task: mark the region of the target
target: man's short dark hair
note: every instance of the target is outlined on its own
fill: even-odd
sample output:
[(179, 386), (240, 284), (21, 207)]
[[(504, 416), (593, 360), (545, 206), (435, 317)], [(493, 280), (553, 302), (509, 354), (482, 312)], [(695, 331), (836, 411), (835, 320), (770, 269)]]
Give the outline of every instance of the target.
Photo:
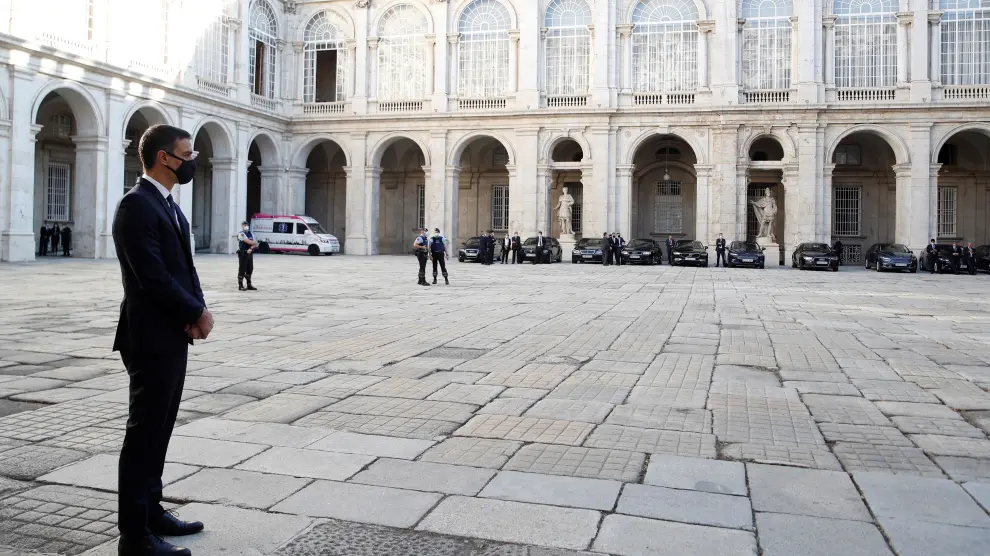
[(139, 147), (139, 156), (144, 169), (148, 170), (153, 168), (157, 157), (157, 153), (162, 150), (173, 151), (174, 146), (177, 141), (191, 138), (191, 134), (180, 128), (163, 124), (150, 126), (140, 138)]

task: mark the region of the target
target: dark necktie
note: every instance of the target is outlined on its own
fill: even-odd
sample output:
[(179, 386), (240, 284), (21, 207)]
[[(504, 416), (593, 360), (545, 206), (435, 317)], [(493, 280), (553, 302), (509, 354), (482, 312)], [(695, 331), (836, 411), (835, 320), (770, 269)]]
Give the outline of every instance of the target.
[(179, 220), (178, 220), (176, 208), (173, 202), (173, 199), (171, 195), (166, 196), (166, 202), (169, 212), (177, 226), (179, 225)]

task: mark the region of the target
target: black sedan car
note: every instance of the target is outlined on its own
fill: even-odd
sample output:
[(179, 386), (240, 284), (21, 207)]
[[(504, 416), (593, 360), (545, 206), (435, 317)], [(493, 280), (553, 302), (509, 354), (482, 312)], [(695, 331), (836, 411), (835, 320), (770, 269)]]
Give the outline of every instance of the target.
[(763, 248), (754, 242), (733, 241), (729, 246), (727, 252), (727, 266), (731, 268), (739, 266), (748, 266), (756, 268), (765, 268), (765, 256)]
[[(554, 238), (550, 238), (544, 237), (544, 246), (543, 263), (561, 262), (562, 258), (562, 249), (558, 240)], [(523, 263), (529, 261), (535, 264), (537, 261), (536, 245), (537, 241), (537, 237), (530, 237), (524, 241), (521, 257)]]
[(865, 268), (872, 268), (880, 272), (889, 270), (898, 271), (909, 271), (915, 274), (918, 270), (919, 261), (912, 251), (902, 244), (892, 243), (878, 243), (871, 246), (865, 255)]
[(641, 264), (650, 265), (661, 264), (663, 257), (663, 252), (660, 245), (657, 241), (650, 239), (634, 239), (627, 244), (621, 253), (623, 264)]
[[(953, 272), (953, 265), (952, 244), (937, 244), (938, 254), (938, 264), (937, 269), (939, 273)], [(968, 272), (968, 262), (964, 254), (954, 258), (958, 259), (960, 272)], [(963, 250), (965, 254), (965, 247), (960, 246)], [(926, 262), (926, 270), (928, 266)]]
[(462, 263), (468, 261), (481, 262), (483, 258), (483, 254), (481, 252), (481, 237), (471, 237), (461, 247), (458, 252), (458, 261)]
[(693, 240), (679, 240), (674, 244), (672, 266), (683, 265), (694, 265), (707, 267), (709, 262), (709, 257), (706, 246), (701, 242)]
[(575, 246), (572, 252), (571, 259), (574, 264), (587, 262), (600, 264), (602, 263), (603, 255), (601, 248), (601, 238), (586, 238), (580, 240)]
[(839, 259), (837, 254), (829, 245), (822, 243), (802, 243), (797, 246), (792, 256), (792, 267), (802, 269), (823, 269), (838, 272), (839, 268)]
[(977, 272), (978, 271), (990, 272), (990, 245), (983, 245), (975, 248), (976, 256), (976, 260), (975, 264)]

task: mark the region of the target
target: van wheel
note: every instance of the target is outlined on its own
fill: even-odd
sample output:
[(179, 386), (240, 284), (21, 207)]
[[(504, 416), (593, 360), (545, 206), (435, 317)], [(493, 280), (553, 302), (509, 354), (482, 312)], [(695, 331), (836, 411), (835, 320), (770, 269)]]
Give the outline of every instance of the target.
[(320, 250), (318, 246), (316, 245), (310, 245), (307, 250), (308, 254), (312, 256), (316, 256), (320, 255)]
[(259, 253), (264, 254), (268, 254), (270, 251), (269, 244), (266, 242), (261, 242), (258, 247)]

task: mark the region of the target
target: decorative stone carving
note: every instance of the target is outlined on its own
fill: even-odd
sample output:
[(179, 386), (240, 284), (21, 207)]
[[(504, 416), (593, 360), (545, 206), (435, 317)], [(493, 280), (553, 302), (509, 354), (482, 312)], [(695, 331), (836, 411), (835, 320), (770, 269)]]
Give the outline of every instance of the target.
[(572, 222), (572, 208), (575, 203), (574, 199), (568, 192), (568, 188), (563, 186), (561, 195), (555, 208), (561, 232), (561, 235), (573, 235)]
[(297, 4), (296, 0), (285, 0), (283, 8), (284, 13), (289, 14), (296, 14)]
[(774, 227), (777, 211), (777, 205), (776, 201), (771, 195), (770, 188), (766, 188), (764, 192), (764, 196), (750, 203), (753, 207), (756, 218), (759, 225), (758, 239), (763, 238), (768, 239), (772, 244), (776, 242)]
[(356, 4), (355, 2), (355, 7), (360, 8), (366, 8), (370, 7), (372, 0), (357, 0)]

